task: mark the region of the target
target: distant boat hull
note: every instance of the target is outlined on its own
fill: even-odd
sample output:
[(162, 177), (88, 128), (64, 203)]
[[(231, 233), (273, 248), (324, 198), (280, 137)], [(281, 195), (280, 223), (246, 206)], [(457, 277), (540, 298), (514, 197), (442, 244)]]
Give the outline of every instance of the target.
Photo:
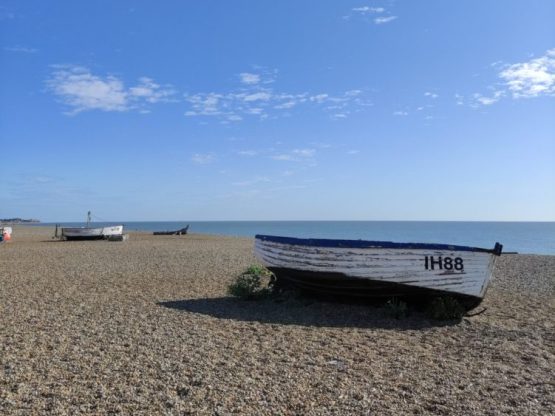
[(498, 243), (493, 250), (461, 246), (430, 244), (411, 244), (354, 240), (301, 239), (283, 237), (257, 235), (255, 239), (255, 256), (275, 274), (278, 280), (312, 291), (329, 293), (340, 296), (389, 297), (422, 297), (445, 294), (463, 299), (468, 306), (473, 307), (480, 303), (485, 295), (491, 278), (496, 256), (501, 253), (502, 246)]
[(93, 228), (85, 227), (63, 227), (61, 233), (63, 238), (67, 240), (95, 240), (107, 238), (110, 236), (118, 235), (122, 235), (123, 231), (123, 225), (116, 225), (118, 226), (100, 227)]

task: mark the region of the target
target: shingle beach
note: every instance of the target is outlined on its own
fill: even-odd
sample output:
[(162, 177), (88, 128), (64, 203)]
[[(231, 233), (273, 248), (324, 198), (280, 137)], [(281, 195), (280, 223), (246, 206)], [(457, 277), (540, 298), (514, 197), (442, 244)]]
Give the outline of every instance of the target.
[(0, 245), (0, 414), (47, 414), (63, 415), (86, 414), (313, 415), (334, 414), (475, 414), (494, 415), (555, 414), (555, 256), (504, 255), (499, 258), (492, 283), (482, 305), (487, 311), (456, 323), (431, 321), (418, 311), (399, 321), (387, 316), (382, 308), (360, 304), (334, 303), (306, 297), (281, 300), (243, 301), (227, 296), (227, 285), (244, 269), (254, 263), (252, 239), (200, 235), (158, 236), (133, 232), (127, 242), (60, 242), (51, 239), (53, 228), (15, 226), (12, 241)]

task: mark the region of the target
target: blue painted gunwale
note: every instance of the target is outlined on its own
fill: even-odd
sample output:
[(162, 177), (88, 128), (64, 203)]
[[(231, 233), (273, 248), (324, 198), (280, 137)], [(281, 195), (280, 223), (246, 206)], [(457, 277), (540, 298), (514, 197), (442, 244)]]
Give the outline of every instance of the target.
[(351, 240), (333, 239), (307, 239), (290, 237), (263, 235), (256, 235), (254, 239), (284, 244), (315, 247), (342, 248), (375, 248), (398, 249), (412, 249), (435, 250), (463, 251), (472, 252), (483, 252), (497, 255), (501, 254), (502, 247), (498, 242), (493, 249), (488, 249), (473, 247), (454, 245), (426, 243), (401, 243), (382, 241)]

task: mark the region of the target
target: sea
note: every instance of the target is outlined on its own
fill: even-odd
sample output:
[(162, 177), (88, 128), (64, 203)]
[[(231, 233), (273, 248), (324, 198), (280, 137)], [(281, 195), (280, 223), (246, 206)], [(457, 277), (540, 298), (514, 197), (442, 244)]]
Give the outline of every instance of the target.
[[(94, 222), (93, 226), (103, 226), (117, 224), (124, 224), (124, 231), (157, 231), (176, 230), (189, 225), (189, 233), (195, 233), (230, 236), (253, 237), (258, 234), (285, 236), (303, 238), (320, 238), (404, 242), (415, 242), (462, 245), (486, 248), (493, 248), (496, 242), (503, 244), (503, 252), (517, 252), (523, 254), (542, 254), (555, 255), (555, 222), (456, 222), (434, 221), (191, 221), (153, 222), (122, 221), (111, 223)], [(62, 226), (83, 226), (83, 223), (57, 223)], [(37, 225), (54, 225), (54, 223), (41, 223)]]

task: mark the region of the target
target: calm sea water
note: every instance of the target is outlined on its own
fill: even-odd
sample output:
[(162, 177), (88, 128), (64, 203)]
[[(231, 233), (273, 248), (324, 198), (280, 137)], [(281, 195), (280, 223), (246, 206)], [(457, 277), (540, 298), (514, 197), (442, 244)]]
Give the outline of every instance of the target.
[[(546, 254), (555, 254), (555, 222), (429, 222), (407, 221), (208, 221), (210, 222), (196, 221), (192, 222), (117, 222), (125, 224), (125, 230), (152, 231), (175, 230), (190, 224), (189, 232), (196, 233), (252, 237), (256, 234), (264, 234), (306, 238), (321, 238), (358, 239), (403, 242), (417, 242), (455, 244), (487, 248), (493, 248), (496, 241), (504, 245), (504, 251), (515, 251), (521, 253)], [(63, 226), (81, 226), (83, 223), (62, 223)], [(110, 224), (104, 223), (93, 223), (98, 226)]]

